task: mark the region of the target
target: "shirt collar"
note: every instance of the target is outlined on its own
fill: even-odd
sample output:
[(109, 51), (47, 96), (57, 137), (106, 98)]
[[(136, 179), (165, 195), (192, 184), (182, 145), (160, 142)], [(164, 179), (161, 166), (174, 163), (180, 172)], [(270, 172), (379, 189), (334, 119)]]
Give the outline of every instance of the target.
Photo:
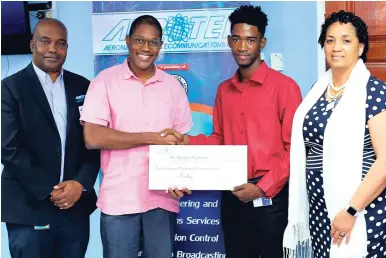
[[(262, 62), (258, 68), (249, 80), (254, 81), (260, 84), (260, 85), (264, 84), (267, 73), (269, 68), (268, 68), (267, 64), (263, 61)], [(235, 74), (232, 78), (231, 80), (234, 85), (241, 82), (240, 81), (239, 70), (237, 70)]]
[[(139, 80), (139, 78), (137, 78), (131, 70), (128, 64), (129, 61), (128, 58), (124, 60), (121, 65), (122, 71), (123, 79), (129, 79), (133, 77)], [(149, 83), (157, 81), (163, 81), (164, 79), (164, 77), (162, 72), (154, 63), (155, 73), (155, 74), (149, 79), (147, 83)]]
[[(32, 64), (35, 72), (37, 75), (39, 80), (43, 83), (53, 83), (48, 73), (45, 72), (35, 65), (33, 61)], [(58, 80), (62, 80), (63, 78), (63, 69), (62, 67), (59, 75), (57, 79)]]

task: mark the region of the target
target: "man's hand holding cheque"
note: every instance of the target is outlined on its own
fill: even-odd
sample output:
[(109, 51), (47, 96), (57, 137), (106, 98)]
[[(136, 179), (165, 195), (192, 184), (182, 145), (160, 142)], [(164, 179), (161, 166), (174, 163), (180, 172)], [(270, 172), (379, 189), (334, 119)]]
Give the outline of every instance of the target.
[[(189, 137), (186, 135), (181, 134), (176, 131), (172, 129), (164, 129), (161, 133), (161, 137), (165, 137), (171, 135), (175, 137), (179, 140), (179, 144), (184, 145), (189, 145)], [(180, 190), (179, 191), (178, 187), (169, 187), (166, 192), (167, 192), (174, 198), (181, 198), (183, 197), (185, 193), (190, 194), (192, 193), (189, 189), (185, 188), (183, 188)]]
[[(166, 129), (161, 132), (161, 137), (173, 136), (178, 139), (179, 145), (161, 149), (161, 146), (152, 146), (150, 152), (150, 179), (149, 188), (156, 189), (163, 187), (168, 189), (167, 192), (174, 198), (180, 198), (187, 194), (191, 194), (191, 190), (230, 190), (243, 201), (249, 200), (251, 196), (260, 196), (260, 189), (248, 187), (244, 187), (247, 180), (247, 150), (246, 146), (225, 145), (198, 145), (184, 146), (189, 144), (189, 136), (181, 134), (172, 129)], [(240, 173), (235, 173), (235, 171), (240, 171)]]

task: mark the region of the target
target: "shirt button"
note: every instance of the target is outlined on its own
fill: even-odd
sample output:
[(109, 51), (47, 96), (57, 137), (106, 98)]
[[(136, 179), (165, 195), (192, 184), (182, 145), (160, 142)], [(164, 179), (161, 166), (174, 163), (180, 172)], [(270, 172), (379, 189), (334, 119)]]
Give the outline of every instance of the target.
[(241, 134), (245, 133), (243, 132), (245, 131), (241, 130)]
[(242, 111), (241, 115), (243, 116), (244, 114)]
[(59, 156), (61, 156), (61, 151), (60, 150), (56, 150), (56, 154)]

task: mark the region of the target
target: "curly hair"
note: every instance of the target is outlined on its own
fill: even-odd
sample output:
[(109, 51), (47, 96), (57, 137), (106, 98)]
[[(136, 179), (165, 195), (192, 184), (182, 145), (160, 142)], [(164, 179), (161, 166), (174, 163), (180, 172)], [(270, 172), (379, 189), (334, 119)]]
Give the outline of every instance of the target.
[(229, 19), (231, 23), (231, 32), (235, 24), (241, 23), (245, 23), (254, 26), (256, 26), (261, 34), (262, 38), (264, 36), (267, 24), (268, 24), (268, 20), (267, 15), (263, 12), (261, 11), (261, 7), (257, 6), (247, 5), (243, 5), (238, 8), (230, 14)]
[(156, 27), (159, 32), (160, 39), (161, 37), (162, 39), (162, 29), (161, 25), (158, 20), (154, 17), (150, 15), (144, 15), (137, 17), (133, 22), (129, 31), (129, 36), (132, 36), (135, 31), (139, 25), (144, 24), (150, 25)]
[(355, 29), (357, 38), (358, 38), (359, 42), (364, 44), (364, 51), (360, 57), (365, 63), (367, 59), (367, 53), (369, 49), (368, 28), (366, 24), (362, 19), (351, 12), (347, 12), (343, 10), (338, 11), (340, 12), (334, 12), (326, 19), (321, 28), (321, 33), (318, 42), (323, 49), (325, 43), (327, 30), (329, 26), (337, 22), (346, 24), (351, 23)]

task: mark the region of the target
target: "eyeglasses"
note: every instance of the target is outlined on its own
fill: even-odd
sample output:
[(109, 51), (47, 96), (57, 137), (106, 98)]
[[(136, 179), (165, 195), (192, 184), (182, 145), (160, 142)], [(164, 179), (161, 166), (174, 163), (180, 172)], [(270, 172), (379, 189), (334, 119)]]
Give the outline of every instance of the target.
[(162, 41), (161, 40), (151, 39), (146, 39), (138, 37), (130, 37), (135, 46), (139, 47), (143, 47), (144, 46), (147, 41), (150, 48), (158, 48), (162, 45)]

